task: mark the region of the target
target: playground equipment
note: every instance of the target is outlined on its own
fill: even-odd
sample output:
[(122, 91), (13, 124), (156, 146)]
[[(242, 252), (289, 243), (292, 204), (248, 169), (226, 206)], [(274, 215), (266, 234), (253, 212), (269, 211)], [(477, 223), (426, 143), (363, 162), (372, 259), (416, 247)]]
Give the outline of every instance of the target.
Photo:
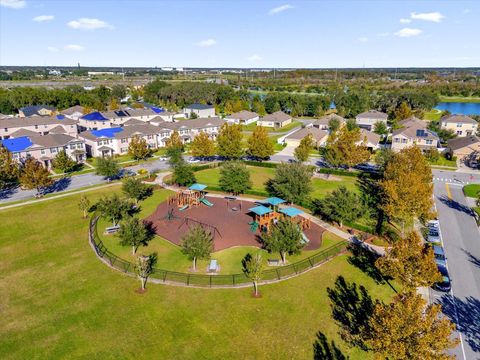
[(311, 227), (311, 223), (310, 219), (300, 216), (303, 212), (302, 210), (292, 207), (288, 207), (286, 208), (280, 209), (279, 212), (288, 217), (293, 221), (299, 225), (302, 230), (307, 229)]
[(205, 193), (204, 191), (207, 186), (202, 184), (195, 183), (186, 190), (179, 192), (172, 196), (168, 200), (168, 205), (176, 204), (181, 212), (191, 207), (198, 207), (202, 203), (210, 207), (214, 205), (205, 198)]
[(278, 211), (279, 207), (279, 205), (286, 202), (286, 201), (280, 198), (276, 197), (272, 197), (265, 199), (260, 203), (266, 204), (274, 211)]
[(202, 197), (201, 199), (200, 197), (200, 202), (210, 207), (214, 206), (213, 205), (213, 203), (212, 203), (204, 197)]
[(212, 238), (215, 238), (216, 233), (217, 234), (222, 238), (222, 236), (220, 232), (216, 226), (210, 224), (204, 223), (194, 219), (187, 217), (185, 217), (180, 225), (179, 224), (178, 230), (182, 228), (185, 224), (189, 229), (192, 224), (195, 225), (199, 225), (206, 230), (208, 230), (212, 236)]
[(280, 214), (273, 210), (269, 208), (262, 205), (260, 205), (253, 208), (248, 209), (255, 214), (255, 218), (253, 222), (249, 223), (251, 231), (254, 232), (259, 228), (262, 231), (268, 231), (271, 223), (276, 221), (280, 218)]
[(227, 201), (227, 210), (230, 211), (241, 211), (242, 207), (242, 201), (240, 200), (238, 204), (238, 205), (233, 206), (232, 204), (231, 206), (231, 202), (238, 201), (236, 197), (225, 197), (225, 198)]

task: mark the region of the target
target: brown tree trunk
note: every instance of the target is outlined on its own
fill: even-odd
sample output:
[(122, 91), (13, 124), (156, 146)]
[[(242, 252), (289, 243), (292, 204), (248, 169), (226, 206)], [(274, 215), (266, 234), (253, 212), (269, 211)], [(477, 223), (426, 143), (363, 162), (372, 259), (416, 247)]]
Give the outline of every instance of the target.
[(286, 262), (286, 253), (284, 252), (279, 253), (281, 254), (282, 262), (284, 265)]

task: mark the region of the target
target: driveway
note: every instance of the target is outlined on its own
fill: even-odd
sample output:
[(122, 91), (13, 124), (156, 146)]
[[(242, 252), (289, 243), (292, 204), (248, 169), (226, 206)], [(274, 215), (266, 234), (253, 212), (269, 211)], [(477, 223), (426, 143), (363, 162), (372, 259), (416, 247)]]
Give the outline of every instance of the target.
[(468, 206), (462, 189), (465, 184), (473, 182), (480, 182), (480, 176), (476, 175), (434, 170), (433, 175), (435, 202), (440, 222), (440, 228), (447, 259), (447, 263), (452, 282), (452, 290), (450, 294), (446, 294), (431, 290), (431, 300), (441, 304), (444, 314), (457, 325), (457, 330), (461, 337), (461, 344), (452, 352), (459, 359), (480, 359), (480, 233), (471, 211)]

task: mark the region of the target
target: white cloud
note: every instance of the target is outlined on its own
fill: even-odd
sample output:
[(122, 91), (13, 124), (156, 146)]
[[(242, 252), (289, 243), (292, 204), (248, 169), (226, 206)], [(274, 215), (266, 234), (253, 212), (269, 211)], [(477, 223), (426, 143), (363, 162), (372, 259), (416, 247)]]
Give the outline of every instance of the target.
[(256, 54), (254, 54), (250, 56), (246, 59), (252, 62), (257, 62), (263, 60), (263, 59), (260, 55)]
[(384, 33), (380, 33), (376, 34), (377, 36), (382, 37), (387, 37), (391, 34), (387, 32), (382, 32)]
[(48, 49), (47, 50), (51, 52), (59, 52), (59, 49), (55, 47), (50, 46), (46, 48)]
[(26, 5), (27, 5), (25, 0), (0, 0), (0, 6), (9, 7), (9, 8), (18, 9), (26, 7)]
[(73, 44), (69, 44), (64, 47), (65, 50), (69, 51), (73, 51), (77, 52), (85, 50), (85, 47), (80, 45)]
[(207, 40), (203, 40), (197, 43), (197, 46), (204, 47), (209, 47), (217, 44), (217, 41), (214, 39), (205, 39)]
[(441, 22), (445, 16), (438, 12), (423, 13), (419, 13), (413, 12), (410, 15), (411, 19), (427, 21), (434, 22)]
[(53, 20), (55, 17), (52, 15), (41, 15), (33, 18), (32, 20), (38, 22), (47, 22)]
[(289, 4), (285, 4), (271, 9), (270, 11), (269, 9), (269, 15), (273, 15), (287, 10), (295, 8), (291, 5)]
[(411, 28), (404, 28), (395, 33), (393, 34), (399, 37), (411, 37), (420, 35), (423, 31), (419, 29)]
[(366, 43), (364, 42), (368, 42), (369, 38), (368, 40), (368, 37), (360, 37), (359, 36), (358, 41)]
[(93, 30), (105, 28), (108, 29), (113, 29), (114, 27), (105, 21), (93, 18), (80, 18), (77, 20), (73, 20), (67, 23), (68, 26), (74, 29), (83, 30)]
[(400, 23), (405, 23), (403, 24), (409, 23), (413, 20), (406, 18), (401, 18), (400, 21)]

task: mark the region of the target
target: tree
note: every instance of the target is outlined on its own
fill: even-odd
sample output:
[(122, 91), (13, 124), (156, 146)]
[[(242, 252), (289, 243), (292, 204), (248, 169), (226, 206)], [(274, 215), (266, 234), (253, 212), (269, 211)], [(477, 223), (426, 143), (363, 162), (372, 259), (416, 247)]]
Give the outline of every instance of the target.
[(374, 133), (375, 133), (379, 135), (387, 135), (388, 133), (388, 129), (385, 123), (381, 121), (379, 121), (374, 124)]
[(282, 163), (277, 166), (274, 178), (266, 182), (266, 189), (270, 196), (277, 196), (282, 198), (289, 202), (300, 204), (307, 198), (312, 190), (311, 180), (312, 174), (312, 168), (300, 163)]
[(252, 183), (250, 179), (250, 173), (246, 166), (242, 163), (237, 161), (230, 161), (223, 164), (220, 169), (219, 185), (222, 190), (226, 192), (232, 193), (235, 195), (241, 194), (252, 187)]
[(236, 159), (240, 158), (243, 154), (243, 149), (242, 138), (243, 138), (241, 125), (235, 124), (230, 124), (226, 123), (221, 126), (219, 134), (217, 140), (218, 154), (229, 159)]
[(392, 161), (395, 153), (389, 148), (383, 148), (376, 152), (374, 160), (380, 171), (383, 174), (385, 170), (388, 163)]
[(431, 214), (433, 190), (432, 177), (431, 169), (427, 161), (417, 146), (413, 146), (401, 150), (400, 152), (394, 154), (392, 159), (386, 166), (384, 174), (384, 179), (380, 182), (384, 196), (381, 206), (387, 216), (404, 222), (411, 221), (414, 217), (419, 217), (428, 219)]
[(300, 162), (304, 162), (308, 160), (310, 153), (313, 149), (314, 147), (314, 143), (312, 134), (309, 134), (303, 138), (300, 142), (299, 146), (294, 150), (294, 155), (296, 160)]
[(214, 251), (214, 244), (212, 234), (199, 225), (195, 225), (182, 237), (181, 242), (182, 252), (188, 256), (189, 260), (193, 261), (193, 271), (196, 271), (196, 262), (198, 259), (202, 259), (206, 260), (210, 258), (210, 254)]
[(335, 118), (331, 118), (328, 122), (328, 127), (331, 132), (335, 132), (336, 131), (340, 128), (341, 124), (339, 119)]
[(166, 142), (166, 154), (169, 158), (169, 162), (172, 166), (181, 160), (183, 160), (182, 158), (182, 154), (184, 150), (184, 145), (179, 135), (178, 131), (174, 130), (169, 139)]
[(206, 132), (201, 132), (195, 136), (191, 144), (190, 149), (191, 154), (195, 157), (207, 158), (215, 155), (216, 150), (215, 143), (209, 136)]
[(191, 112), (189, 116), (190, 119), (197, 119), (198, 117), (197, 113), (193, 112)]
[(117, 226), (119, 221), (120, 221), (128, 214), (131, 209), (131, 205), (130, 202), (120, 198), (116, 193), (108, 197), (103, 197), (96, 203), (96, 208), (100, 213), (102, 217), (107, 219), (112, 222), (113, 226)]
[(120, 240), (120, 245), (125, 246), (132, 246), (132, 254), (134, 255), (140, 245), (146, 246), (152, 237), (150, 233), (144, 223), (135, 217), (129, 217), (120, 223), (120, 228), (116, 234)]
[(408, 103), (404, 101), (397, 107), (394, 113), (396, 119), (399, 120), (403, 120), (409, 118), (413, 116), (413, 113), (411, 108), (408, 104)]
[(6, 189), (13, 186), (18, 182), (20, 171), (18, 163), (14, 160), (11, 153), (4, 147), (0, 145), (0, 190)]
[(453, 358), (446, 353), (460, 342), (457, 338), (451, 338), (456, 326), (441, 313), (441, 305), (437, 304), (426, 305), (426, 301), (419, 295), (412, 292), (397, 295), (391, 304), (377, 303), (374, 307), (372, 315), (369, 321), (369, 332), (362, 335), (369, 349), (383, 358), (404, 360), (411, 359), (433, 359), (444, 360)]
[(85, 219), (91, 206), (90, 201), (85, 194), (82, 194), (79, 201), (78, 205), (79, 209), (83, 212), (83, 218)]
[(182, 186), (188, 186), (196, 182), (196, 180), (194, 172), (191, 166), (182, 159), (173, 166), (173, 170), (172, 179), (175, 184)]
[(20, 182), (22, 186), (27, 189), (36, 189), (38, 193), (41, 193), (41, 190), (48, 187), (53, 184), (54, 181), (50, 178), (50, 174), (48, 170), (39, 162), (32, 157), (28, 157), (24, 163), (20, 177)]
[(97, 157), (96, 160), (96, 174), (103, 176), (107, 178), (111, 178), (118, 175), (120, 169), (118, 163), (111, 157)]
[(353, 192), (348, 190), (345, 186), (340, 186), (339, 188), (331, 192), (323, 198), (314, 200), (315, 213), (319, 214), (324, 218), (330, 221), (337, 221), (341, 227), (344, 222), (353, 222), (362, 216), (365, 211), (365, 209), (359, 196)]
[(440, 159), (440, 155), (441, 156), (439, 152), (436, 148), (433, 148), (425, 150), (425, 154), (424, 155), (428, 161), (432, 162), (436, 162)]
[(252, 134), (248, 139), (248, 147), (247, 151), (248, 155), (260, 160), (264, 160), (269, 158), (270, 156), (274, 154), (274, 148), (272, 143), (268, 137), (268, 133), (265, 127), (260, 126), (256, 126)]
[(410, 290), (414, 290), (418, 287), (430, 287), (434, 283), (441, 280), (441, 276), (437, 269), (434, 254), (432, 248), (424, 246), (423, 242), (417, 232), (411, 231), (404, 238), (395, 242), (392, 247), (386, 250), (386, 255), (379, 258), (376, 262), (376, 267), (380, 270), (383, 275), (389, 276), (400, 280), (405, 287)]
[(258, 282), (260, 281), (264, 267), (263, 259), (260, 253), (256, 253), (253, 257), (249, 252), (242, 261), (243, 271), (246, 277), (253, 281), (254, 288), (254, 292), (255, 296), (259, 296), (258, 289)]
[(148, 148), (147, 142), (145, 139), (139, 136), (133, 136), (130, 143), (128, 147), (128, 154), (135, 160), (141, 160), (145, 159), (151, 155), (151, 149)]
[(157, 254), (153, 253), (147, 256), (143, 255), (138, 256), (135, 265), (135, 271), (137, 275), (141, 281), (141, 288), (143, 292), (145, 290), (145, 286), (149, 276), (151, 275), (157, 262)]
[(364, 139), (362, 139), (360, 130), (358, 127), (351, 130), (350, 131), (347, 126), (342, 128), (337, 132), (331, 133), (328, 139), (326, 149), (326, 154), (325, 158), (327, 162), (333, 166), (347, 165), (347, 166), (351, 167), (369, 160), (371, 155), (364, 143)]
[(108, 104), (108, 109), (112, 111), (114, 110), (118, 110), (119, 108), (119, 104), (117, 99), (116, 98), (112, 98), (110, 101), (109, 106)]
[(152, 189), (149, 185), (142, 183), (142, 181), (133, 177), (127, 177), (123, 182), (122, 186), (122, 190), (125, 195), (129, 198), (134, 200), (137, 205), (139, 201), (143, 200), (152, 194)]
[(355, 119), (347, 119), (346, 124), (346, 130), (351, 131), (352, 131), (359, 128), (359, 126), (357, 124)]
[(302, 231), (298, 224), (297, 224), (287, 217), (279, 220), (276, 224), (272, 225), (267, 233), (262, 234), (262, 241), (266, 250), (270, 252), (279, 252), (284, 265), (286, 262), (286, 254), (298, 254), (303, 246), (302, 241)]
[(73, 171), (76, 165), (77, 165), (75, 161), (69, 157), (65, 150), (60, 150), (57, 154), (54, 159), (53, 158), (52, 164), (54, 168), (62, 171), (65, 173)]

